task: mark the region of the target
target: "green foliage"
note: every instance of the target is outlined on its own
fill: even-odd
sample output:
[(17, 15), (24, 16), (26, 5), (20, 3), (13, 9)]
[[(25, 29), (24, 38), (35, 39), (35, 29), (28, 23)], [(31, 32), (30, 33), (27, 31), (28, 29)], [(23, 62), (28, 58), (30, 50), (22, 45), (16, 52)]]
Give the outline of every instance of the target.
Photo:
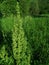
[(4, 17), (5, 16), (9, 16), (11, 13), (15, 15), (17, 13), (16, 8), (17, 1), (18, 1), (20, 6), (21, 16), (32, 15), (33, 16), (37, 16), (41, 14), (48, 14), (49, 12), (49, 0), (43, 0), (45, 1), (39, 0), (9, 0), (11, 1), (5, 0), (0, 0), (0, 10)]
[(48, 21), (49, 23), (49, 18), (32, 18), (29, 16), (25, 18), (25, 22), (23, 24), (25, 25), (23, 25), (25, 32), (26, 38), (27, 36), (28, 41), (31, 46), (32, 51), (31, 56), (31, 65), (33, 64), (34, 65), (40, 65), (38, 64), (43, 65), (47, 65), (49, 62), (49, 58), (48, 60), (49, 54), (48, 56), (49, 52), (48, 53), (49, 45), (49, 41), (48, 40), (49, 34), (48, 29), (49, 31), (49, 25)]
[(22, 26), (23, 19), (20, 17), (19, 6), (18, 2), (17, 4), (17, 12), (18, 10), (17, 15), (17, 21), (14, 21), (14, 28), (12, 37), (13, 41), (12, 45), (13, 49), (13, 54), (16, 61), (16, 64), (19, 65), (30, 65), (30, 56), (28, 48), (27, 44), (28, 45), (27, 41), (24, 35), (24, 32)]
[(29, 11), (30, 5), (32, 1), (33, 0), (21, 0), (19, 1), (20, 5), (21, 13), (22, 16), (29, 15)]
[(39, 0), (39, 3), (40, 13), (44, 14), (48, 14), (49, 12), (49, 0)]
[[(14, 64), (19, 65), (33, 65), (31, 64), (35, 65), (39, 64), (38, 65), (40, 64), (41, 65), (48, 65), (49, 63), (49, 54), (48, 56), (49, 52), (49, 18), (43, 17), (39, 18), (35, 17), (37, 18), (32, 18), (31, 16), (27, 16), (24, 18), (23, 19), (20, 15), (19, 8), (18, 6), (18, 11), (17, 15), (18, 13), (17, 17), (12, 15), (9, 17), (4, 18), (0, 21), (2, 21), (0, 24), (2, 23), (1, 29), (2, 29), (0, 32), (1, 33), (2, 30), (2, 34), (0, 34), (0, 35), (3, 41), (2, 42), (2, 46), (0, 43), (0, 64), (5, 65), (16, 65)], [(9, 29), (9, 25), (11, 25), (10, 27)]]
[(2, 20), (1, 21), (3, 22), (1, 22), (3, 31), (6, 32), (11, 31), (13, 27), (13, 22), (14, 24), (13, 20), (14, 21), (13, 15), (8, 16), (10, 17), (2, 18)]
[(13, 61), (14, 62), (12, 57), (8, 57), (8, 54), (5, 49), (5, 45), (1, 48), (0, 53), (0, 64), (3, 65), (13, 65)]
[(15, 0), (3, 0), (1, 1), (0, 2), (0, 11), (2, 12), (3, 16), (6, 16), (11, 14), (11, 13), (15, 14), (16, 13), (15, 9), (17, 1)]
[[(0, 65), (49, 65), (49, 16), (48, 11), (49, 13), (49, 7), (48, 0), (43, 1), (41, 0), (0, 0)], [(29, 16), (31, 15), (35, 16), (39, 16), (39, 13), (40, 15), (41, 13), (41, 17), (33, 17)], [(44, 17), (43, 18), (42, 16), (46, 16)]]
[(38, 16), (40, 11), (39, 6), (39, 0), (35, 0), (31, 2), (29, 10), (30, 15), (37, 16)]

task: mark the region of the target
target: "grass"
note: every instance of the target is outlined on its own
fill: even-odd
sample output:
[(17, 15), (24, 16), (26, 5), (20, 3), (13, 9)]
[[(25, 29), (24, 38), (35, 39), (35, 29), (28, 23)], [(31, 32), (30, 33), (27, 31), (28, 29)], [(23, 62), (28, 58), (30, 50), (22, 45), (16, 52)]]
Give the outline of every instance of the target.
[[(47, 17), (37, 17), (25, 16), (27, 17), (23, 18), (23, 28), (25, 33), (25, 37), (27, 37), (27, 41), (29, 44), (30, 50), (32, 51), (31, 54), (31, 62), (32, 60), (31, 64), (37, 65), (35, 64), (40, 65), (38, 64), (43, 65), (48, 65), (49, 63), (49, 55), (48, 57), (49, 51), (49, 18)], [(13, 28), (14, 21), (18, 21), (17, 20), (17, 19), (15, 16), (14, 18), (12, 14), (11, 16), (4, 18), (2, 18), (0, 25), (2, 26), (2, 30), (6, 33), (12, 30)], [(7, 42), (11, 41), (9, 40), (10, 38), (9, 39), (7, 34)], [(3, 52), (4, 54), (4, 51), (0, 51)], [(18, 22), (16, 22), (16, 23), (17, 23)], [(7, 47), (8, 47), (8, 46), (7, 45)], [(8, 62), (8, 61), (7, 60), (7, 62)]]

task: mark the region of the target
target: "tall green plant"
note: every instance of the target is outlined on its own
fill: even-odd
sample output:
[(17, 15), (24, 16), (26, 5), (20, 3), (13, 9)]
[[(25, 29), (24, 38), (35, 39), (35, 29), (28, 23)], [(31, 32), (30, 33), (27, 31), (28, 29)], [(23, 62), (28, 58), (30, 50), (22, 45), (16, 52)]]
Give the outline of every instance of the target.
[(17, 7), (16, 5), (17, 11), (17, 20), (15, 20), (16, 18), (14, 16), (14, 27), (12, 31), (13, 32), (12, 36), (13, 44), (12, 42), (13, 54), (16, 61), (16, 65), (30, 65), (30, 53), (29, 52), (27, 40), (24, 34), (24, 31), (22, 27), (23, 20), (20, 15), (20, 11), (19, 4), (17, 1)]

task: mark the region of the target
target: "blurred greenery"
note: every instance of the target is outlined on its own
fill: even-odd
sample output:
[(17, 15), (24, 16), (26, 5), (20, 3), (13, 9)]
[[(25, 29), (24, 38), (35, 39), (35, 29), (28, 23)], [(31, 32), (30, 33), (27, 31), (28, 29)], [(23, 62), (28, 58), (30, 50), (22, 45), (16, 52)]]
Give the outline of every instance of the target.
[(7, 0), (0, 0), (0, 65), (49, 65), (49, 1), (47, 0), (9, 0), (11, 1)]

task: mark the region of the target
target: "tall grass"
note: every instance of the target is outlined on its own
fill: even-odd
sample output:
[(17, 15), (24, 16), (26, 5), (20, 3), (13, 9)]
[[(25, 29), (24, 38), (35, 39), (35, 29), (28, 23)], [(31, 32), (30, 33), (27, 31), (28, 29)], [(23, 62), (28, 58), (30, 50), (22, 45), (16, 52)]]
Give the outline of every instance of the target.
[(44, 18), (33, 18), (29, 16), (25, 18), (24, 21), (23, 25), (25, 33), (26, 36), (31, 47), (32, 48), (30, 48), (32, 52), (31, 55), (31, 65), (40, 65), (38, 64), (43, 65), (48, 65), (49, 63), (49, 58), (48, 60), (49, 54), (48, 56), (49, 52), (48, 49), (49, 51), (49, 40), (48, 42), (49, 36), (49, 18), (44, 17), (46, 18), (42, 17)]
[[(20, 65), (40, 65), (38, 64), (43, 65), (49, 65), (49, 54), (48, 56), (49, 52), (49, 18), (45, 17), (37, 18), (39, 17), (33, 18), (30, 16), (26, 16), (26, 17), (22, 19), (21, 16), (17, 16), (17, 17), (12, 15), (11, 16), (4, 18), (1, 19), (1, 24), (0, 22), (1, 28), (2, 33), (3, 31), (2, 36), (1, 35), (0, 33), (1, 38), (2, 38), (2, 43), (0, 45), (0, 64), (7, 65), (15, 65), (13, 64)], [(5, 32), (5, 36), (4, 34)]]

